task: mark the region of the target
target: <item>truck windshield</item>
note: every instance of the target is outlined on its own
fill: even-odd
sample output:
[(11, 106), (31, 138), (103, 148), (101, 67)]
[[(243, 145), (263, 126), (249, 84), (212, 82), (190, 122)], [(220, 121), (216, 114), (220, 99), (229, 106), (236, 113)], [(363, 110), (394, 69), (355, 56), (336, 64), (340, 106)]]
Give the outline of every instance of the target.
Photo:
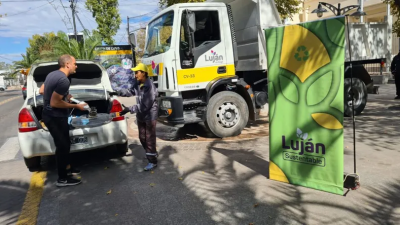
[(148, 57), (163, 53), (169, 50), (171, 42), (172, 28), (173, 28), (174, 12), (170, 11), (159, 17), (153, 21), (148, 25), (147, 38), (145, 51), (143, 57)]

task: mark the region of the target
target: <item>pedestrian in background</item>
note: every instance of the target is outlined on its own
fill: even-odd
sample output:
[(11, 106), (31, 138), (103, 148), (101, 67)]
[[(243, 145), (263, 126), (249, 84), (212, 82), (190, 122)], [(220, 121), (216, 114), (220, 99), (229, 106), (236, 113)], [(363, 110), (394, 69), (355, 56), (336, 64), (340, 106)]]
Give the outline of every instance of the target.
[(145, 171), (149, 171), (154, 169), (157, 165), (157, 160), (158, 154), (156, 148), (156, 122), (158, 115), (158, 105), (156, 99), (158, 95), (157, 89), (153, 83), (148, 77), (147, 67), (142, 63), (140, 63), (135, 67), (131, 70), (135, 72), (135, 78), (133, 82), (132, 89), (119, 91), (117, 92), (121, 96), (128, 96), (136, 95), (136, 105), (125, 107), (121, 113), (122, 116), (129, 112), (132, 114), (136, 113), (137, 122), (139, 133), (139, 138), (142, 145), (146, 152), (146, 157), (148, 160), (148, 165), (144, 169)]
[(396, 95), (395, 99), (400, 99), (400, 50), (399, 52), (393, 59), (391, 65), (391, 72), (393, 75), (395, 80), (396, 90)]

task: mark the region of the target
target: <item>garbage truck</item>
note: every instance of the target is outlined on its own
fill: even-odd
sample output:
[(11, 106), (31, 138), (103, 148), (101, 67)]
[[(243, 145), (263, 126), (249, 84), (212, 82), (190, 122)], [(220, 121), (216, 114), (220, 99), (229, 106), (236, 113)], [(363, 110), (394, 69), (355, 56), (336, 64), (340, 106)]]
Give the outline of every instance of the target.
[[(158, 88), (159, 96), (157, 100), (159, 104), (159, 121), (168, 125), (181, 127), (187, 124), (204, 122), (205, 126), (217, 137), (226, 137), (239, 135), (249, 121), (254, 121), (259, 118), (261, 109), (268, 103), (268, 75), (265, 34), (264, 30), (271, 27), (282, 26), (282, 21), (273, 0), (214, 0), (200, 3), (188, 3), (176, 4), (164, 9), (152, 18), (146, 28), (146, 41), (142, 61), (147, 67), (149, 75)], [(346, 50), (345, 81), (345, 114), (351, 115), (351, 97), (355, 98), (355, 114), (360, 114), (364, 108), (367, 100), (367, 87), (371, 87), (373, 81), (363, 65), (363, 60), (374, 62), (371, 58), (380, 62), (382, 56), (362, 57), (362, 53), (356, 53), (359, 57), (358, 61), (353, 61), (353, 83), (356, 88), (350, 89), (350, 64), (348, 52)], [(130, 34), (130, 39), (132, 43), (136, 41), (134, 34)], [(371, 43), (369, 39), (366, 44)]]

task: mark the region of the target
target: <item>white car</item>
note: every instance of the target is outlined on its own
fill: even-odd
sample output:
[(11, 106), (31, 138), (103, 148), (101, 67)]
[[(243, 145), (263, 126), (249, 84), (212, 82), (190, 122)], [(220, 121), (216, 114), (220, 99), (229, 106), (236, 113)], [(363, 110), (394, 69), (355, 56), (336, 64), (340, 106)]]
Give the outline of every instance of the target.
[[(97, 115), (88, 116), (88, 111), (83, 112), (76, 109), (70, 109), (70, 125), (71, 153), (105, 147), (113, 145), (117, 146), (116, 150), (120, 153), (124, 153), (128, 150), (127, 119), (119, 114), (123, 109), (121, 104), (115, 96), (106, 70), (98, 63), (91, 61), (83, 61), (77, 60), (77, 72), (70, 76), (71, 85), (70, 88), (70, 93), (75, 99), (86, 102), (90, 107), (94, 107), (97, 111)], [(56, 148), (52, 137), (42, 121), (43, 100), (43, 96), (39, 94), (39, 90), (47, 75), (51, 72), (59, 69), (57, 62), (47, 62), (33, 65), (27, 77), (27, 97), (22, 107), (19, 112), (19, 117), (18, 121), (19, 125), (18, 137), (21, 150), (25, 160), (26, 166), (32, 171), (39, 167), (41, 156), (54, 155)]]

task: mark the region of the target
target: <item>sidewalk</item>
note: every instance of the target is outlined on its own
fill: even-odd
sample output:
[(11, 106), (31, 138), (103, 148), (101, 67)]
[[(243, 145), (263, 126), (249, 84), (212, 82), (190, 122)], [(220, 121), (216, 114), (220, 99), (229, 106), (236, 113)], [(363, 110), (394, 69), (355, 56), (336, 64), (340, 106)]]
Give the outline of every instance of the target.
[[(182, 128), (178, 128), (157, 123), (157, 142), (185, 141), (194, 142), (198, 141), (202, 142), (219, 141), (229, 141), (248, 140), (256, 138), (268, 136), (269, 135), (268, 112), (268, 106), (264, 106), (266, 107), (261, 111), (261, 115), (259, 120), (254, 122), (249, 122), (246, 128), (243, 130), (241, 135), (235, 137), (223, 138), (223, 139), (215, 137), (209, 132), (203, 124), (190, 124), (186, 125)], [(129, 139), (138, 139), (138, 130), (136, 122), (136, 118), (135, 114), (127, 114), (128, 120), (128, 135)], [(135, 97), (119, 97), (119, 99), (126, 107), (137, 103)]]

